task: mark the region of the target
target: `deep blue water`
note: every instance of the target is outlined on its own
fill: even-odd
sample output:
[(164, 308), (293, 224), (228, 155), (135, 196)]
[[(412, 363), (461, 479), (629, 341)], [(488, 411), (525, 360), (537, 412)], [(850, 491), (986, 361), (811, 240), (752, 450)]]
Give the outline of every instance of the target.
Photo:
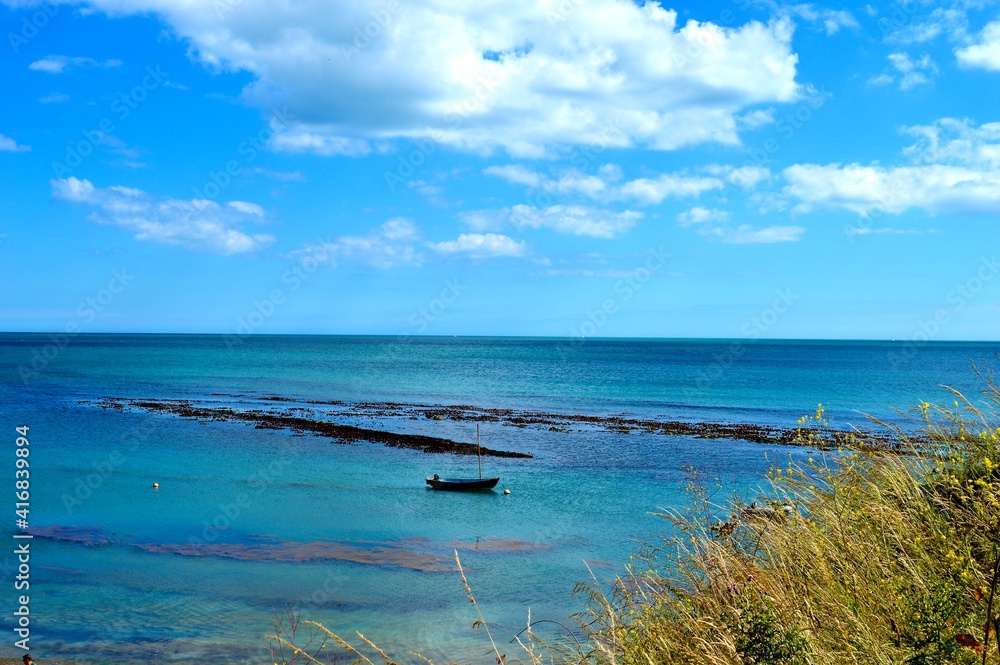
[[(739, 442), (580, 430), (569, 434), (485, 423), (484, 442), (491, 447), (532, 452), (534, 460), (484, 460), (489, 472), (500, 475), (512, 494), (456, 495), (425, 490), (424, 476), (474, 473), (470, 460), (362, 444), (348, 446), (241, 425), (99, 409), (91, 401), (103, 397), (192, 398), (248, 407), (267, 394), (321, 402), (389, 401), (535, 409), (561, 413), (626, 414), (682, 419), (790, 424), (823, 402), (834, 425), (862, 424), (864, 412), (882, 417), (920, 401), (951, 401), (940, 383), (974, 394), (980, 387), (969, 363), (994, 360), (1000, 344), (938, 343), (913, 348), (893, 343), (846, 342), (698, 341), (254, 336), (232, 346), (222, 336), (92, 335), (72, 337), (64, 348), (44, 335), (1, 334), (0, 426), (8, 434), (9, 483), (13, 482), (15, 425), (31, 426), (31, 525), (66, 539), (35, 539), (32, 560), (32, 652), (50, 662), (68, 656), (96, 662), (272, 662), (257, 649), (276, 609), (296, 601), (313, 617), (349, 637), (355, 629), (406, 659), (410, 648), (440, 662), (476, 657), (489, 649), (451, 563), (456, 546), (496, 638), (506, 644), (528, 618), (564, 620), (583, 606), (570, 592), (591, 570), (602, 580), (614, 575), (642, 543), (654, 541), (668, 527), (651, 511), (685, 506), (691, 466), (721, 498), (734, 491), (752, 491), (769, 465), (805, 451)], [(385, 418), (360, 424), (474, 441), (474, 424)], [(13, 557), (0, 558), (5, 603), (13, 609)], [(306, 562), (320, 550), (337, 552), (337, 558)], [(0, 655), (20, 655), (8, 639), (0, 647)], [(302, 404), (322, 416), (327, 406)]]

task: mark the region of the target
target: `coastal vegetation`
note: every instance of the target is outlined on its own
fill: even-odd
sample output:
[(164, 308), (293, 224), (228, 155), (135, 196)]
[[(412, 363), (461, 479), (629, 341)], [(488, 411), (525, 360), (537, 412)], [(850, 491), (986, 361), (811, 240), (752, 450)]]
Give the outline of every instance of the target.
[[(634, 555), (625, 572), (610, 587), (595, 580), (578, 588), (583, 602), (575, 638), (544, 643), (529, 629), (520, 636), (518, 652), (503, 652), (484, 631), (484, 644), (498, 661), (546, 663), (729, 665), (790, 665), (855, 663), (927, 665), (1000, 663), (1000, 389), (988, 375), (982, 398), (971, 401), (955, 391), (951, 405), (919, 404), (910, 415), (920, 420), (919, 432), (893, 428), (892, 447), (880, 436), (870, 438), (859, 432), (848, 448), (816, 450), (806, 461), (772, 468), (764, 496), (734, 498), (719, 506), (695, 478), (691, 506), (662, 515), (673, 526), (671, 537)], [(413, 654), (387, 655), (362, 636), (350, 643), (317, 624), (295, 625), (294, 614), (282, 619), (269, 639), (277, 663), (362, 661), (368, 664), (415, 661)], [(827, 426), (822, 408), (799, 423), (801, 443), (809, 446)], [(487, 629), (488, 607), (480, 609), (459, 566), (457, 571), (473, 603), (473, 629)]]

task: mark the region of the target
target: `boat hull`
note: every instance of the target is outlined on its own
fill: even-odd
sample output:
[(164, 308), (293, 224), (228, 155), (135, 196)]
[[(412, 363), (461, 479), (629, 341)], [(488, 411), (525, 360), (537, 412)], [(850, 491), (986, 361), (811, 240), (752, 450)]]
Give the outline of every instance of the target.
[(498, 478), (471, 479), (427, 478), (426, 484), (436, 490), (459, 491), (468, 491), (491, 490), (497, 485), (500, 479)]

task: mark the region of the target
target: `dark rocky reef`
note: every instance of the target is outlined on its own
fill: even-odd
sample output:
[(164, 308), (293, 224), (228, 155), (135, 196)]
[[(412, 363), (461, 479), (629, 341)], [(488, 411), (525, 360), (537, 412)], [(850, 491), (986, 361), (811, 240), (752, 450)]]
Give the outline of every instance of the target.
[[(109, 398), (97, 402), (98, 406), (109, 409), (122, 410), (129, 408), (155, 413), (163, 413), (207, 421), (228, 421), (245, 423), (260, 429), (287, 430), (327, 437), (338, 443), (369, 442), (393, 447), (420, 450), (427, 453), (449, 453), (459, 455), (477, 455), (477, 445), (429, 436), (397, 433), (330, 422), (296, 415), (289, 411), (275, 412), (260, 410), (241, 411), (226, 407), (209, 407), (195, 404), (186, 400), (156, 400)], [(482, 447), (482, 455), (487, 456), (509, 458), (533, 458), (530, 454)]]

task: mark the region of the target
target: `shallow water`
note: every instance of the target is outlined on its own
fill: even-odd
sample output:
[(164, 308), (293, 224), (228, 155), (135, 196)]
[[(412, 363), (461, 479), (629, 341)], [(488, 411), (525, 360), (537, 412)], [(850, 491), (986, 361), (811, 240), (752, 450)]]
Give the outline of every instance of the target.
[[(566, 433), (485, 423), (483, 441), (492, 448), (532, 452), (534, 460), (484, 458), (487, 474), (499, 476), (512, 493), (454, 494), (426, 490), (423, 477), (475, 474), (475, 460), (362, 444), (341, 446), (324, 439), (243, 425), (97, 408), (92, 401), (101, 397), (195, 398), (251, 407), (264, 394), (304, 400), (467, 404), (581, 413), (790, 424), (822, 400), (838, 425), (862, 421), (858, 409), (889, 416), (891, 407), (947, 397), (938, 383), (976, 389), (968, 361), (993, 358), (1000, 345), (929, 344), (907, 361), (892, 363), (893, 345), (857, 343), (744, 343), (736, 355), (730, 342), (590, 341), (446, 338), (252, 337), (231, 350), (219, 336), (79, 336), (24, 381), (20, 372), (48, 342), (44, 336), (0, 334), (0, 364), (4, 369), (1, 419), (13, 442), (15, 425), (30, 425), (32, 476), (31, 524), (40, 530), (32, 555), (32, 651), (39, 656), (109, 662), (271, 662), (258, 648), (275, 611), (294, 601), (310, 616), (349, 636), (358, 630), (404, 659), (411, 649), (441, 662), (476, 658), (490, 649), (452, 564), (456, 548), (498, 643), (507, 644), (528, 618), (566, 621), (584, 606), (570, 592), (592, 572), (603, 581), (618, 572), (641, 543), (655, 541), (668, 525), (650, 512), (685, 505), (692, 466), (720, 498), (733, 491), (752, 491), (771, 462), (807, 454), (800, 450), (740, 442), (606, 432), (582, 427)], [(362, 425), (473, 441), (473, 423), (385, 417)], [(7, 554), (1, 571), (10, 590), (13, 558)], [(0, 655), (20, 655), (6, 642)]]

